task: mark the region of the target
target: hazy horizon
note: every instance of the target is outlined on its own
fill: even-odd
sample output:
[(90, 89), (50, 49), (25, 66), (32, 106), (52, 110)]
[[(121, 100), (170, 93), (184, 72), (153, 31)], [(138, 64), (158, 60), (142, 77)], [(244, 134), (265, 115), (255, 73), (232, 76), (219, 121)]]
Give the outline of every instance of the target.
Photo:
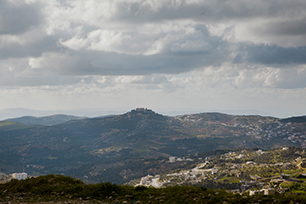
[[(21, 117), (25, 116), (42, 117), (60, 114), (76, 116), (81, 117), (97, 117), (111, 115), (118, 115), (123, 114), (137, 108), (136, 106), (135, 108), (103, 109), (88, 109), (54, 110), (40, 110), (20, 108), (12, 108), (0, 110), (0, 120), (4, 120), (8, 119)], [(232, 115), (253, 115), (268, 116), (278, 118), (287, 118), (295, 116), (304, 116), (302, 115), (294, 115), (278, 116), (262, 111), (253, 109), (247, 110), (206, 110), (184, 109), (179, 110), (171, 109), (159, 109), (155, 110), (155, 109), (148, 108), (159, 114), (170, 116), (175, 116), (187, 114), (206, 113), (215, 112), (227, 114)], [(143, 107), (146, 108), (148, 107)]]

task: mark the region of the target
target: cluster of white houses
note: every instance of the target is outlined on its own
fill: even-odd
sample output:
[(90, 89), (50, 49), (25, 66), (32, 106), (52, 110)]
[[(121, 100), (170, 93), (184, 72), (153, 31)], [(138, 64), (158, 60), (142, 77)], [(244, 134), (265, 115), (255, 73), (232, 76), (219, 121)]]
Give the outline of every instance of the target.
[(28, 176), (27, 173), (23, 172), (21, 173), (13, 173), (8, 175), (1, 173), (0, 174), (0, 183), (5, 183), (11, 181), (13, 179), (22, 180), (27, 179)]
[(27, 173), (23, 172), (24, 173), (13, 173), (12, 176), (13, 179), (21, 180), (25, 180), (27, 177)]
[(171, 156), (170, 158), (169, 156), (169, 162), (172, 163), (184, 161), (193, 161), (193, 159), (189, 158), (184, 158), (186, 157), (180, 158), (179, 158), (175, 156)]

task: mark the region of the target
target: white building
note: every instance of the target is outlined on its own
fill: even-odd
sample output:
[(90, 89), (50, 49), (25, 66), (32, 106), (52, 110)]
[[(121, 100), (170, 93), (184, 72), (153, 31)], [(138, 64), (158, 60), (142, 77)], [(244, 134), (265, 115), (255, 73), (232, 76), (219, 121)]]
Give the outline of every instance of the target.
[(236, 158), (240, 159), (244, 157), (244, 155), (243, 154), (239, 154)]
[(176, 160), (176, 158), (174, 157), (169, 157), (169, 161), (170, 163), (174, 163)]
[(275, 190), (271, 188), (267, 188), (269, 189), (263, 189), (264, 191), (264, 195), (268, 195), (275, 194)]
[(264, 194), (264, 191), (262, 190), (250, 190), (249, 193), (250, 196), (261, 194)]
[(12, 176), (13, 179), (24, 180), (27, 178), (27, 173), (23, 173), (25, 172), (21, 173), (13, 173)]
[(153, 176), (149, 175), (146, 175), (148, 176), (142, 177), (140, 183), (136, 186), (150, 186), (152, 184), (152, 180)]

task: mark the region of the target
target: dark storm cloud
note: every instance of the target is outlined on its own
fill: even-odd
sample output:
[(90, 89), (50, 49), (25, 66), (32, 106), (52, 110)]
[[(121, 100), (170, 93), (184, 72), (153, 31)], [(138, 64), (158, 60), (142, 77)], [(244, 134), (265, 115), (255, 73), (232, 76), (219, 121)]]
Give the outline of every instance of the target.
[(241, 46), (241, 53), (237, 55), (235, 59), (234, 60), (235, 63), (248, 62), (258, 64), (270, 65), (275, 64), (283, 65), (294, 64), (306, 64), (306, 46), (298, 47), (291, 47), (287, 48), (281, 47), (274, 45), (258, 44), (260, 45), (246, 43)]
[[(51, 71), (50, 72), (67, 75), (145, 75), (158, 73), (171, 74), (175, 74), (189, 71), (207, 66), (218, 66), (223, 62), (228, 60), (231, 51), (227, 42), (218, 37), (210, 35), (205, 26), (196, 26), (195, 28), (196, 32), (188, 37), (183, 36), (183, 38), (174, 40), (170, 38), (167, 45), (161, 52), (161, 53), (149, 55), (135, 54), (128, 54), (115, 52), (84, 49), (76, 50), (66, 49), (62, 59), (59, 59), (57, 55), (51, 56), (43, 56), (42, 59), (43, 62), (39, 68)], [(121, 49), (125, 50), (130, 48), (128, 46)]]
[(275, 36), (284, 36), (282, 35), (288, 36), (293, 35), (291, 36), (302, 35), (306, 35), (306, 17), (302, 18), (304, 19), (297, 19), (299, 20), (293, 19), (281, 20), (277, 22), (269, 22), (262, 25), (262, 28), (253, 28), (254, 32), (257, 32), (263, 34), (269, 34)]
[(43, 16), (40, 11), (41, 7), (41, 5), (37, 3), (28, 4), (16, 3), (12, 1), (5, 0), (1, 0), (0, 3), (0, 35), (3, 34), (8, 34), (13, 35), (20, 34), (28, 30), (32, 27), (37, 26), (43, 20)]
[(146, 56), (140, 55), (131, 55), (106, 52), (101, 51), (99, 52), (88, 51), (83, 53), (81, 52), (76, 52), (67, 57), (67, 60), (74, 59), (72, 64), (67, 65), (65, 64), (61, 67), (51, 68), (53, 67), (48, 68), (60, 74), (71, 75), (145, 75), (157, 73), (174, 74), (191, 71), (191, 70), (205, 66), (213, 65), (218, 66), (221, 62), (225, 60), (228, 53), (226, 48), (220, 51), (218, 50), (207, 53), (208, 52), (199, 52), (191, 54), (189, 53), (177, 53), (159, 54)]
[[(49, 2), (25, 4), (7, 0), (2, 0), (0, 4), (0, 60), (27, 58), (23, 69), (37, 69), (37, 73), (32, 70), (23, 76), (19, 76), (22, 71), (16, 72), (6, 71), (6, 75), (14, 74), (6, 84), (27, 84), (31, 85), (48, 84), (65, 84), (65, 79), (72, 83), (77, 83), (79, 79), (72, 80), (67, 76), (108, 75), (138, 75), (163, 74), (175, 74), (187, 72), (200, 68), (211, 67), (219, 67), (228, 62), (274, 66), (273, 64), (281, 65), (306, 64), (306, 47), (290, 47), (286, 48), (272, 43), (268, 44), (259, 44), (266, 40), (256, 36), (260, 43), (252, 43), (252, 37), (241, 40), (239, 38), (231, 40), (224, 31), (217, 30), (215, 34), (209, 30), (209, 26), (232, 28), (234, 35), (239, 33), (242, 37), (246, 29), (259, 34), (268, 34), (273, 36), (290, 35), (304, 35), (306, 31), (305, 14), (306, 2), (301, 0), (294, 0), (290, 1), (282, 0), (262, 1), (226, 0), (188, 1), (118, 1), (68, 1), (60, 0), (53, 4)], [(40, 36), (31, 39), (30, 32)], [(53, 73), (52, 77), (48, 78), (49, 73)], [(10, 70), (15, 70), (13, 65)], [(66, 75), (62, 80), (61, 75)], [(55, 80), (58, 75), (58, 81)]]
[(235, 0), (208, 0), (206, 1), (195, 1), (191, 3), (187, 1), (167, 1), (153, 2), (149, 3), (149, 1), (129, 2), (116, 2), (115, 5), (117, 12), (115, 12), (111, 19), (114, 21), (127, 22), (133, 23), (156, 22), (169, 20), (192, 19), (207, 23), (212, 22), (226, 22), (234, 20), (244, 21), (255, 18), (268, 18), (277, 16), (282, 17), (292, 16), (297, 17), (304, 15), (304, 9), (306, 5), (306, 2), (301, 0), (295, 0), (291, 1), (281, 0), (266, 1), (260, 0), (255, 1)]
[(7, 45), (0, 47), (0, 59), (15, 58), (34, 57), (38, 57), (44, 52), (57, 52), (61, 49), (57, 46), (58, 36), (45, 36), (43, 38), (33, 42), (26, 42), (25, 44), (21, 44), (16, 42), (7, 44)]

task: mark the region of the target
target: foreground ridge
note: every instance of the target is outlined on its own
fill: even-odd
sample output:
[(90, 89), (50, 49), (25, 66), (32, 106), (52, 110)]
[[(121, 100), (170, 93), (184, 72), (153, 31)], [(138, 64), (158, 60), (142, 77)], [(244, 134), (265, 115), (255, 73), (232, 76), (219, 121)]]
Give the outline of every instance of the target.
[(122, 186), (110, 183), (89, 184), (85, 185), (82, 181), (70, 177), (59, 175), (48, 175), (19, 181), (16, 180), (0, 185), (0, 202), (27, 203), (68, 203), (66, 202), (75, 203), (135, 203), (139, 204), (144, 203), (252, 203), (260, 201), (260, 203), (287, 203), (294, 202), (305, 203), (306, 199), (305, 195), (300, 195), (292, 194), (284, 196), (279, 194), (266, 196), (264, 195), (258, 195), (250, 196), (246, 194), (235, 194), (229, 193), (223, 190), (213, 190), (202, 187), (186, 186), (176, 186), (157, 189), (155, 188), (149, 188), (141, 186), (137, 187), (127, 186)]

